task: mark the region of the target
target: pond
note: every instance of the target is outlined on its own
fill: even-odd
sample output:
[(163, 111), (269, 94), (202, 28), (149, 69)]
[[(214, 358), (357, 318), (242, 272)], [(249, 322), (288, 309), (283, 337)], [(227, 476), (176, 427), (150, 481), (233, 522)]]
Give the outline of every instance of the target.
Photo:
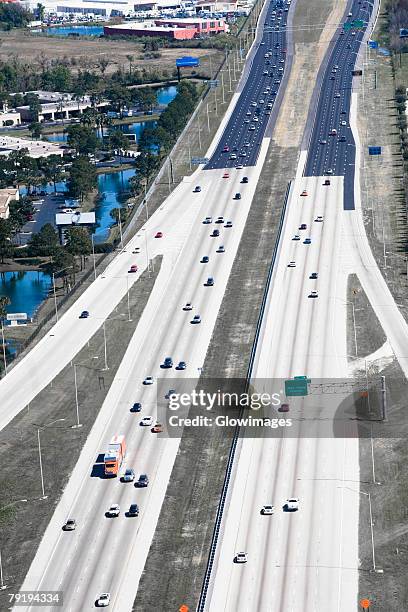
[[(119, 129), (125, 133), (132, 134), (136, 134), (136, 138), (138, 139), (143, 130), (147, 125), (151, 125), (155, 126), (157, 122), (135, 122), (133, 123), (125, 124), (114, 126), (114, 129)], [(67, 142), (67, 134), (62, 132), (52, 132), (44, 135), (48, 140), (54, 142), (63, 143)], [(108, 135), (108, 130), (104, 128), (104, 135)], [(100, 132), (98, 129), (97, 134), (100, 138)]]
[(103, 26), (85, 25), (79, 26), (61, 26), (49, 27), (43, 30), (46, 34), (56, 36), (67, 36), (71, 35), (86, 36), (99, 36), (103, 34)]
[(6, 308), (7, 313), (26, 313), (29, 318), (33, 317), (36, 310), (46, 297), (52, 284), (51, 277), (42, 271), (29, 271), (7, 272), (0, 274), (0, 295), (10, 297), (11, 303)]

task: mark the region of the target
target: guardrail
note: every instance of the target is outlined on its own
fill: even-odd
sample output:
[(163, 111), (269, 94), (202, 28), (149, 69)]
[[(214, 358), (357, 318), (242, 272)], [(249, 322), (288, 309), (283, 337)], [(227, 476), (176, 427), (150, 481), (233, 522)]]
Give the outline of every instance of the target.
[[(217, 510), (209, 555), (199, 600), (197, 608), (197, 612), (204, 612), (208, 590), (212, 572), (225, 504), (232, 472), (241, 427), (237, 425), (235, 429), (233, 438), (228, 458), (227, 466), (220, 498)], [(247, 391), (251, 380), (255, 357), (257, 349), (267, 300), (271, 282), (286, 211), (291, 182), (289, 182), (287, 188), (279, 222), (278, 231), (269, 268), (262, 300), (253, 342), (247, 371), (245, 389)], [(242, 408), (239, 417), (243, 414), (244, 408)]]

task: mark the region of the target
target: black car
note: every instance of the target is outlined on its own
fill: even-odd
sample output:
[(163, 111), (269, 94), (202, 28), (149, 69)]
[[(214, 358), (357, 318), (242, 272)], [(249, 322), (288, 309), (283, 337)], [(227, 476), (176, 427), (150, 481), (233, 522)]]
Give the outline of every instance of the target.
[(201, 260), (201, 263), (208, 263), (209, 261), (209, 257), (207, 256), (203, 256)]
[(89, 311), (85, 311), (87, 310), (83, 311), (82, 311), (79, 317), (80, 319), (84, 319), (89, 317)]
[(241, 183), (245, 184), (248, 183), (248, 177), (243, 177), (241, 181)]
[(142, 406), (140, 402), (135, 402), (137, 403), (134, 403), (130, 410), (130, 412), (140, 412), (142, 408)]
[(147, 487), (149, 483), (149, 480), (147, 475), (145, 474), (141, 474), (138, 480), (135, 484), (135, 487)]
[(241, 195), (240, 193), (236, 193), (234, 197), (235, 200), (239, 200), (241, 199)]
[(138, 516), (139, 514), (139, 508), (137, 504), (131, 504), (128, 511), (127, 515), (130, 517)]
[(193, 192), (196, 193), (197, 193), (201, 192), (201, 188), (200, 186), (196, 186)]
[(212, 277), (208, 277), (207, 282), (203, 284), (206, 286), (213, 286), (214, 284), (214, 278)]
[(172, 368), (173, 366), (173, 362), (172, 358), (168, 357), (166, 357), (162, 366), (162, 368)]
[(218, 237), (220, 233), (218, 229), (214, 229), (211, 235), (211, 237)]

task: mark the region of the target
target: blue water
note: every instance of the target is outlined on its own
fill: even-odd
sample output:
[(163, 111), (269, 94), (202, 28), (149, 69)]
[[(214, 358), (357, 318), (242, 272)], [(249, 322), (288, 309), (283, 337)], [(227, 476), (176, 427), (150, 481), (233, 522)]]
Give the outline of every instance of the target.
[(167, 105), (174, 99), (177, 94), (177, 87), (175, 86), (169, 86), (171, 87), (167, 87), (159, 88), (157, 91), (157, 100), (158, 104), (163, 105)]
[(113, 225), (114, 221), (110, 215), (111, 210), (120, 206), (118, 196), (120, 193), (129, 189), (129, 180), (135, 173), (135, 169), (128, 169), (123, 171), (107, 174), (98, 175), (98, 192), (103, 195), (103, 199), (100, 200), (95, 209), (96, 219), (98, 225), (94, 234), (95, 238), (95, 243), (102, 242), (107, 239), (109, 232), (109, 228)]
[(81, 36), (99, 36), (103, 34), (103, 26), (88, 26), (83, 25), (79, 26), (59, 26), (46, 28), (44, 31), (49, 35), (60, 36), (67, 36), (73, 33), (79, 34)]
[[(114, 129), (119, 129), (125, 133), (129, 133), (136, 134), (137, 140), (143, 130), (147, 125), (151, 125), (155, 126), (157, 122), (134, 122), (136, 123), (125, 124), (114, 126), (113, 125)], [(45, 135), (48, 140), (54, 142), (63, 143), (67, 143), (67, 134), (60, 132), (54, 132)], [(107, 128), (104, 128), (104, 135), (107, 136), (109, 131)], [(100, 132), (98, 129), (97, 134), (100, 138)]]
[(11, 303), (6, 308), (7, 313), (27, 313), (28, 317), (32, 317), (40, 304), (47, 296), (52, 283), (50, 276), (41, 272), (31, 271), (7, 272), (0, 276), (0, 295), (10, 297)]

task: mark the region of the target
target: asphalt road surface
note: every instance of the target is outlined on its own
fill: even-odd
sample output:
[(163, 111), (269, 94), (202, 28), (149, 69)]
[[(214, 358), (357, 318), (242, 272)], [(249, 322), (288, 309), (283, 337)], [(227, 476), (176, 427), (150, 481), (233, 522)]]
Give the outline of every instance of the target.
[[(352, 72), (355, 68), (356, 60), (368, 22), (372, 13), (372, 4), (362, 0), (353, 3), (343, 23), (350, 24), (357, 19), (363, 21), (364, 27), (359, 29), (355, 28), (347, 29), (342, 28), (336, 32), (334, 45), (329, 53), (328, 62), (322, 80), (314, 124), (308, 148), (308, 153), (304, 176), (344, 176), (344, 210), (354, 210), (354, 180), (355, 158), (355, 144), (349, 121), (353, 78)], [(363, 77), (353, 77), (358, 79)]]
[(245, 167), (255, 165), (258, 158), (263, 138), (279, 91), (286, 65), (287, 41), (286, 28), (289, 5), (283, 2), (271, 1), (268, 6), (264, 16), (263, 34), (255, 43), (257, 47), (252, 59), (250, 72), (251, 76), (245, 83), (230, 118), (206, 168), (206, 169), (223, 168), (233, 168), (240, 164)]

